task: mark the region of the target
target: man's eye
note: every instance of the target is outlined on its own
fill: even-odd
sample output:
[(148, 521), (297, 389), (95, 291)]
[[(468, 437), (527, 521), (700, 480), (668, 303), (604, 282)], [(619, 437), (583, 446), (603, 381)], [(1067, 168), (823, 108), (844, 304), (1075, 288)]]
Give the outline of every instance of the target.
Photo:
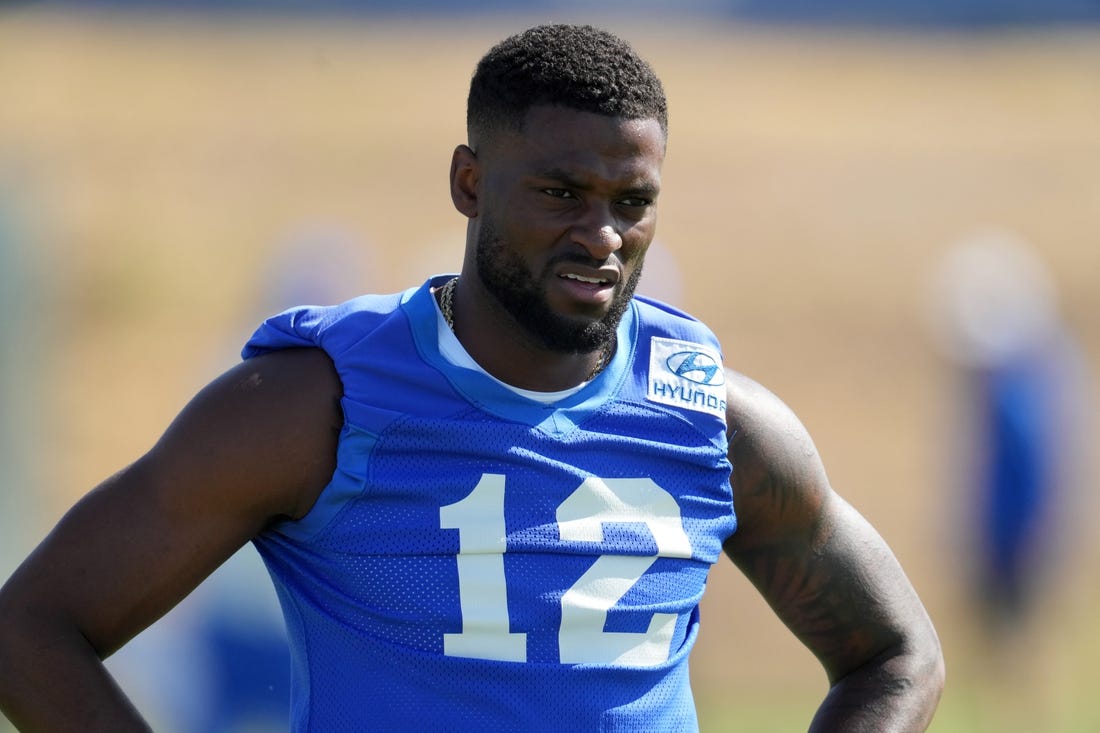
[(574, 198), (571, 192), (565, 189), (555, 188), (547, 188), (542, 190), (543, 192), (555, 198)]
[(622, 205), (630, 207), (648, 207), (652, 202), (650, 199), (638, 197), (632, 197), (630, 198), (623, 199), (618, 202)]

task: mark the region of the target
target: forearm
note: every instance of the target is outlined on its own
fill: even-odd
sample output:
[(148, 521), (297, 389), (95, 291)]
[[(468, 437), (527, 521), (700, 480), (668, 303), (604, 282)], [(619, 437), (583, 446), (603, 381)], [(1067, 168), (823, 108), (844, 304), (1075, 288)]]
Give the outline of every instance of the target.
[(851, 672), (835, 682), (819, 709), (810, 728), (810, 733), (903, 733), (925, 731), (930, 724), (939, 700), (943, 682), (942, 657), (928, 649), (922, 657), (916, 654), (901, 654), (870, 663)]
[(0, 638), (0, 709), (13, 725), (25, 733), (35, 731), (97, 733), (116, 733), (147, 732), (151, 730), (112, 678), (88, 642), (75, 629), (66, 632), (39, 622), (6, 627)]

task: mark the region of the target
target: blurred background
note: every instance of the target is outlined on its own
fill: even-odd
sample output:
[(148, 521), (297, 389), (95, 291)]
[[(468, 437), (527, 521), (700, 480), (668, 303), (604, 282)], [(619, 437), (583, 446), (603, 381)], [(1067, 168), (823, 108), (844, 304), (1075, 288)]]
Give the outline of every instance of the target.
[[(537, 21), (591, 22), (623, 35), (653, 64), (666, 85), (671, 113), (659, 236), (642, 287), (704, 318), (723, 340), (727, 364), (762, 382), (795, 408), (814, 436), (836, 488), (881, 530), (917, 586), (943, 638), (950, 679), (932, 731), (1100, 731), (1095, 658), (1100, 653), (1095, 422), (1100, 340), (1100, 7), (1098, 0), (995, 0), (595, 2), (162, 2), (90, 2), (4, 2), (0, 8), (0, 580), (6, 577), (76, 498), (148, 448), (193, 392), (237, 360), (240, 347), (263, 316), (298, 302), (335, 302), (365, 291), (397, 291), (459, 266), (465, 226), (450, 204), (446, 181), (451, 149), (464, 140), (465, 89), (476, 61), (494, 42)], [(247, 547), (185, 602), (109, 662), (161, 731), (259, 731), (285, 728), (287, 677), (278, 610), (259, 560)], [(827, 685), (823, 673), (728, 562), (713, 571), (692, 672), (704, 732), (804, 730)]]

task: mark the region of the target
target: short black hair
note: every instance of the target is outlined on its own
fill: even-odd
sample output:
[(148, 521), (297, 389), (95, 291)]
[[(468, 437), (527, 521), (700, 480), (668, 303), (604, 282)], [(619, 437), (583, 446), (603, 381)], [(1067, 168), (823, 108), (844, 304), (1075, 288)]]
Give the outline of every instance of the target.
[(627, 119), (656, 119), (667, 137), (667, 104), (662, 84), (651, 66), (624, 40), (608, 32), (586, 25), (551, 24), (534, 27), (501, 41), (481, 59), (472, 78), (467, 105), (467, 128), (470, 144), (475, 147), (496, 129), (520, 129), (529, 108), (538, 105), (551, 105)]

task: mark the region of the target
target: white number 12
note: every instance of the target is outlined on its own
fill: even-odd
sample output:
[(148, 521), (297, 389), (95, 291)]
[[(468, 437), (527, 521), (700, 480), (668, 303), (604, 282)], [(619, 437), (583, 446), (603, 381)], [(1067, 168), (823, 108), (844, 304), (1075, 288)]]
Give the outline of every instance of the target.
[[(561, 540), (602, 543), (604, 522), (626, 522), (646, 524), (658, 548), (655, 556), (602, 555), (561, 597), (560, 663), (599, 663), (641, 667), (657, 665), (667, 660), (677, 618), (675, 614), (655, 613), (646, 632), (604, 632), (608, 611), (621, 599), (659, 557), (691, 558), (692, 550), (674, 497), (648, 478), (602, 479), (593, 477), (585, 480), (557, 509), (556, 518)], [(460, 501), (440, 508), (441, 527), (459, 529), (460, 552), (457, 558), (463, 632), (443, 635), (445, 655), (518, 662), (526, 661), (526, 633), (510, 632), (504, 564), (506, 533), (504, 514), (505, 478), (502, 474), (484, 474), (472, 492)]]

